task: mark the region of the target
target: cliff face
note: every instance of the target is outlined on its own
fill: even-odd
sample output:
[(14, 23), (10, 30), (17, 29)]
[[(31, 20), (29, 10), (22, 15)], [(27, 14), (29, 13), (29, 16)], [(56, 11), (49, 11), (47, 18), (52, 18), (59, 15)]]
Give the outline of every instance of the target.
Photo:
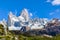
[(26, 9), (22, 10), (22, 11), (20, 16), (24, 17), (25, 21), (28, 21), (29, 19), (29, 14), (27, 9)]

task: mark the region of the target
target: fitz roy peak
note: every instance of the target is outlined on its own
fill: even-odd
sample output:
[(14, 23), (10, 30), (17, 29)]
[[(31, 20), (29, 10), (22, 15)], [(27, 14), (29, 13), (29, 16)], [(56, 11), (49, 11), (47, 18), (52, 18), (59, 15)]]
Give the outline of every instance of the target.
[(48, 19), (46, 18), (41, 19), (39, 18), (30, 19), (28, 10), (26, 9), (24, 9), (24, 11), (23, 9), (20, 15), (21, 16), (16, 17), (18, 16), (13, 15), (13, 13), (11, 12), (9, 13), (8, 20), (8, 29), (11, 30), (17, 30), (26, 31), (36, 29), (43, 29), (45, 24), (48, 22)]
[(25, 22), (28, 22), (29, 17), (28, 19), (28, 13), (27, 9), (23, 9), (25, 10), (22, 10), (22, 12), (20, 16), (18, 17), (17, 17), (14, 15), (13, 14), (11, 11), (8, 17), (8, 26), (9, 30), (20, 30), (22, 27), (22, 25), (23, 27)]
[(38, 35), (43, 35), (41, 34), (45, 35), (44, 34), (55, 36), (53, 35), (60, 34), (60, 20), (55, 18), (51, 20), (49, 20), (46, 18), (32, 18), (28, 15), (30, 14), (27, 9), (23, 9), (21, 13), (20, 12), (20, 16), (16, 17), (18, 16), (12, 14), (14, 13), (10, 11), (8, 17), (8, 21), (2, 20), (1, 22), (0, 20), (0, 25), (1, 23), (4, 27), (5, 32), (7, 33), (6, 30), (8, 25), (8, 30), (11, 31), (18, 32), (22, 31), (20, 32), (32, 34), (35, 35), (33, 34)]

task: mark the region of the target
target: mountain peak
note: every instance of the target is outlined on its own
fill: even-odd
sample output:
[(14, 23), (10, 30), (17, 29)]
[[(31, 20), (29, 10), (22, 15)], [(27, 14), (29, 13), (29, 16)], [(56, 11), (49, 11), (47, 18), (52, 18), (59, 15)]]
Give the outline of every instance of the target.
[(10, 10), (9, 15), (10, 17), (14, 15), (13, 14)]
[(28, 10), (24, 8), (22, 11), (20, 16), (24, 17), (27, 22), (29, 18), (29, 15)]

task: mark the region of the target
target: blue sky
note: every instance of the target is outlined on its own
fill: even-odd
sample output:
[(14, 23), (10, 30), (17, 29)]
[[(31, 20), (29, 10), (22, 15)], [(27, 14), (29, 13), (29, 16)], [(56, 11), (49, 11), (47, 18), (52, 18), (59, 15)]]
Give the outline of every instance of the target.
[(17, 12), (16, 16), (17, 15), (18, 15), (22, 12), (20, 11), (24, 9), (24, 8), (28, 9), (28, 11), (32, 13), (33, 16), (32, 17), (47, 18), (49, 19), (54, 18), (59, 18), (60, 20), (60, 1), (58, 0), (0, 0), (0, 20), (4, 19), (3, 18), (7, 19), (8, 17), (9, 11), (12, 11), (14, 15), (16, 10)]

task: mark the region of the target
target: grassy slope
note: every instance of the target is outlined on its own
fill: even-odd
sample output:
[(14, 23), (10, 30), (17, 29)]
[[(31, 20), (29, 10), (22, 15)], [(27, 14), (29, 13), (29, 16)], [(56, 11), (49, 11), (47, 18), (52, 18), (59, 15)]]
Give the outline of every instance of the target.
[[(60, 35), (55, 36), (52, 38), (50, 38), (42, 36), (28, 36), (30, 35), (26, 36), (27, 35), (24, 36), (23, 34), (17, 35), (14, 34), (8, 31), (7, 35), (4, 34), (3, 25), (0, 25), (0, 39), (4, 40), (2, 39), (9, 40), (15, 40), (16, 35), (17, 37), (18, 39), (21, 40), (60, 40)], [(4, 35), (1, 35), (2, 34)]]

